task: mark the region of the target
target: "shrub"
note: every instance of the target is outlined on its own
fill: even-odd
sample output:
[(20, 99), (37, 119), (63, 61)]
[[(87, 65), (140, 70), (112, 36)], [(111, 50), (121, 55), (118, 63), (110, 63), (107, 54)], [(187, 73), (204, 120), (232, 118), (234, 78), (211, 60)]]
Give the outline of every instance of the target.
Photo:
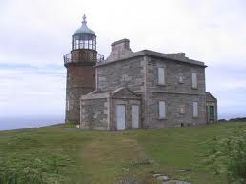
[(231, 136), (227, 138), (222, 139), (214, 138), (211, 143), (211, 148), (209, 153), (208, 164), (209, 162), (211, 168), (214, 172), (214, 174), (224, 174), (222, 173), (227, 174), (229, 183), (240, 184), (245, 184), (246, 182), (246, 130), (241, 130), (235, 132), (234, 136)]
[(228, 121), (235, 122), (246, 122), (246, 117), (239, 117), (237, 118), (233, 118)]
[(23, 158), (15, 159), (13, 157), (3, 160), (2, 161), (0, 157), (0, 184), (50, 184), (63, 183), (64, 181), (64, 177), (62, 176), (61, 169), (66, 165), (70, 163), (70, 158), (63, 155), (59, 155), (51, 154), (49, 155), (44, 156), (46, 157), (40, 159), (38, 158), (30, 158), (33, 157), (29, 155), (29, 159), (28, 157), (24, 159)]
[(77, 126), (78, 124), (72, 121), (69, 121), (65, 123), (64, 126), (66, 128), (75, 128), (76, 124)]
[(37, 169), (26, 167), (28, 168), (24, 168), (22, 171), (12, 170), (6, 170), (1, 172), (0, 177), (0, 183), (3, 184), (40, 184), (45, 184), (47, 183), (43, 180), (42, 173)]

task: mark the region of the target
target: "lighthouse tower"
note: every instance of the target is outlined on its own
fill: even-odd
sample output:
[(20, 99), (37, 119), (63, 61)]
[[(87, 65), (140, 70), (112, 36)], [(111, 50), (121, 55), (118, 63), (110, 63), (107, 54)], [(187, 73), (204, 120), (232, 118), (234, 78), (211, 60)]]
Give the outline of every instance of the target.
[(88, 28), (87, 25), (86, 17), (84, 14), (82, 24), (80, 28), (76, 30), (72, 37), (72, 51), (68, 54), (64, 55), (64, 65), (67, 70), (66, 93), (66, 108), (65, 119), (66, 123), (71, 122), (78, 124), (80, 119), (80, 103), (79, 99), (81, 95), (87, 94), (95, 89), (95, 70), (94, 66), (95, 66), (97, 60), (96, 41), (96, 37), (95, 32)]

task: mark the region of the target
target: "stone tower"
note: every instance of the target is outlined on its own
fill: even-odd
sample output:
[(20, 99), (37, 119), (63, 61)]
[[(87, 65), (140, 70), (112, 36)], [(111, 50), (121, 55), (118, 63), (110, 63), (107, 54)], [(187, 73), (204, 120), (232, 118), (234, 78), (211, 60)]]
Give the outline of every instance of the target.
[(66, 94), (66, 104), (65, 121), (66, 123), (71, 122), (78, 124), (80, 119), (80, 103), (79, 99), (81, 95), (86, 94), (92, 91), (94, 91), (95, 87), (95, 70), (94, 66), (95, 66), (97, 60), (96, 41), (96, 37), (95, 32), (88, 28), (87, 25), (86, 17), (84, 14), (82, 24), (80, 28), (76, 30), (72, 37), (72, 51), (68, 54), (64, 55), (64, 65), (67, 69)]

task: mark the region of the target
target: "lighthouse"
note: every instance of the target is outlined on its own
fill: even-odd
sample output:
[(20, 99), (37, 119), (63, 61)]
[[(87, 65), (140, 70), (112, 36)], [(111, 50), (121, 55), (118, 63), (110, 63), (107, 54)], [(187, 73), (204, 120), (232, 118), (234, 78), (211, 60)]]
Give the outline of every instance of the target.
[(84, 14), (83, 18), (82, 25), (76, 30), (72, 36), (72, 51), (68, 54), (64, 55), (64, 65), (67, 69), (66, 88), (66, 99), (65, 122), (67, 123), (71, 122), (77, 124), (78, 124), (80, 119), (80, 96), (86, 94), (95, 90), (95, 70), (94, 65), (95, 67), (97, 61), (96, 40), (96, 33), (89, 28), (88, 29), (86, 17)]

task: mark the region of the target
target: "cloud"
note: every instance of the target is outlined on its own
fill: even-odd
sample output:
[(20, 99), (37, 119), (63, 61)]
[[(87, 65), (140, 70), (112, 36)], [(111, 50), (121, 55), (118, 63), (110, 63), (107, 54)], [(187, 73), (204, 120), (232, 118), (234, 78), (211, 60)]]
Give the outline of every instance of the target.
[[(141, 0), (131, 0), (119, 1), (107, 0), (103, 1), (91, 0), (38, 0), (34, 1), (30, 0), (2, 0), (0, 4), (0, 22), (1, 28), (0, 41), (0, 110), (5, 112), (7, 108), (10, 113), (19, 112), (19, 103), (24, 107), (20, 111), (36, 113), (40, 112), (57, 111), (62, 112), (65, 91), (65, 68), (63, 68), (63, 54), (69, 53), (71, 49), (71, 37), (73, 33), (80, 25), (82, 15), (86, 12), (88, 19), (88, 26), (97, 33), (97, 49), (100, 54), (109, 55), (111, 43), (122, 38), (130, 38), (132, 50), (136, 51), (147, 49), (165, 53), (185, 52), (188, 57), (203, 61), (208, 65), (207, 72), (207, 89), (217, 96), (221, 114), (229, 113), (232, 117), (236, 112), (246, 108), (243, 98), (245, 99), (246, 47), (246, 13), (245, 8), (246, 4), (245, 0), (199, 0), (157, 0), (153, 1)], [(49, 108), (46, 103), (50, 103)]]
[(22, 115), (27, 115), (54, 114), (58, 114), (62, 115), (64, 113), (65, 91), (65, 73), (63, 69), (56, 69), (58, 70), (47, 68), (39, 68), (27, 67), (23, 66), (21, 67), (5, 69), (0, 69), (0, 108), (1, 116)]

